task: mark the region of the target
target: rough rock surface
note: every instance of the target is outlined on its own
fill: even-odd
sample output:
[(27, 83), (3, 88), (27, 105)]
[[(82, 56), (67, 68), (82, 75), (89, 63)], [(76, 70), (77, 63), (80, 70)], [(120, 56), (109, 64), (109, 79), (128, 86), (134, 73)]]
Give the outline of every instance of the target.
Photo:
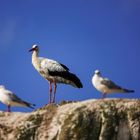
[(33, 112), (29, 113), (25, 113), (15, 112), (11, 113), (5, 112), (0, 112), (0, 140), (140, 140), (140, 100), (136, 99), (112, 99), (96, 100), (92, 99), (94, 100), (90, 100), (78, 102), (65, 102), (65, 101), (58, 105), (52, 104), (53, 105), (48, 105)]

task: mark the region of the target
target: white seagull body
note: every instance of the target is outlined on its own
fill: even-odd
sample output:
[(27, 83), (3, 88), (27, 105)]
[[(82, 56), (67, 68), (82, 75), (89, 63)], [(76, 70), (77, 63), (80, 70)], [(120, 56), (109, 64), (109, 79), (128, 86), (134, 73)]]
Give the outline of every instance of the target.
[(134, 90), (131, 90), (123, 88), (117, 85), (112, 81), (107, 78), (102, 77), (101, 72), (98, 70), (96, 70), (94, 76), (92, 78), (92, 83), (95, 88), (102, 93), (104, 99), (104, 96), (105, 98), (107, 94), (112, 93), (120, 93), (118, 92), (122, 93), (125, 93), (134, 92)]
[(34, 104), (29, 103), (25, 101), (24, 101), (17, 96), (13, 93), (11, 92), (13, 91), (7, 90), (2, 84), (0, 87), (0, 100), (2, 103), (7, 105), (8, 107), (8, 112), (12, 112), (11, 111), (10, 107), (12, 106), (16, 106), (29, 107), (33, 109)]
[[(41, 75), (43, 77), (47, 80), (49, 81), (50, 85), (50, 96), (49, 103), (54, 103), (55, 101), (55, 97), (57, 85), (55, 84), (60, 83), (69, 84), (73, 86), (78, 88), (82, 88), (83, 86), (79, 78), (74, 74), (69, 72), (69, 69), (64, 65), (54, 60), (48, 59), (49, 58), (38, 57), (39, 51), (39, 47), (37, 45), (33, 45), (31, 50), (28, 51), (33, 51), (32, 58), (32, 63), (35, 68)], [(54, 83), (54, 95), (52, 100), (52, 98), (52, 83)]]

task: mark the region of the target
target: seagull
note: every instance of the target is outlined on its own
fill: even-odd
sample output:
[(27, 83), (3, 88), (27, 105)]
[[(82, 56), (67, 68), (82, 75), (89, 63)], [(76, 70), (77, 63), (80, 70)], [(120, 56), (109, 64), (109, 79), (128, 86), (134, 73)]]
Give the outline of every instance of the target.
[[(76, 88), (82, 88), (83, 86), (79, 78), (74, 74), (69, 72), (69, 68), (63, 64), (51, 59), (46, 58), (37, 56), (39, 55), (39, 47), (37, 45), (33, 45), (29, 52), (32, 52), (32, 63), (34, 67), (40, 74), (43, 77), (47, 80), (49, 81), (49, 93), (50, 91), (49, 99), (49, 103), (55, 103), (55, 98), (56, 94), (57, 84), (58, 83), (68, 84), (71, 85)], [(52, 96), (52, 84), (54, 84), (54, 89), (53, 98)]]
[(33, 105), (34, 107), (35, 105), (22, 100), (23, 99), (21, 99), (11, 91), (6, 89), (5, 86), (1, 85), (0, 86), (0, 100), (2, 103), (7, 105), (8, 106), (8, 110), (6, 111), (11, 112), (11, 106), (19, 106), (28, 107), (34, 109)]
[(102, 92), (102, 98), (105, 98), (108, 93), (116, 93), (118, 92), (123, 93), (127, 93), (134, 92), (134, 90), (131, 90), (123, 88), (117, 85), (112, 81), (107, 78), (102, 77), (101, 72), (98, 70), (96, 70), (95, 73), (92, 78), (92, 83), (95, 88), (99, 91)]

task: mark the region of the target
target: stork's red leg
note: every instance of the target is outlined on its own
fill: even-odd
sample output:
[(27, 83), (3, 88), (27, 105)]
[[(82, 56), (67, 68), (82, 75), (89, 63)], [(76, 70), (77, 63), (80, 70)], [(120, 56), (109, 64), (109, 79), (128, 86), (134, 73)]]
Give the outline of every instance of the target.
[(6, 111), (11, 112), (11, 107), (12, 106), (8, 105), (8, 110)]
[(52, 101), (52, 82), (50, 82), (49, 87), (50, 85), (49, 89), (50, 93), (49, 99), (49, 103), (53, 102)]
[(55, 99), (57, 86), (56, 81), (54, 81), (54, 94), (53, 99), (53, 103), (55, 103)]

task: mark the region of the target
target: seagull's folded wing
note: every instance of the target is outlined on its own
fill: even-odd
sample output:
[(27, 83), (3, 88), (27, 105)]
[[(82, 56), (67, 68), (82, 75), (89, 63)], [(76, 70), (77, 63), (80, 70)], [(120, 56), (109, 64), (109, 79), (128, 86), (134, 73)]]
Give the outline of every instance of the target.
[(121, 87), (117, 85), (112, 81), (106, 78), (105, 78), (101, 81), (101, 85), (102, 84), (109, 88), (110, 89), (121, 89)]

